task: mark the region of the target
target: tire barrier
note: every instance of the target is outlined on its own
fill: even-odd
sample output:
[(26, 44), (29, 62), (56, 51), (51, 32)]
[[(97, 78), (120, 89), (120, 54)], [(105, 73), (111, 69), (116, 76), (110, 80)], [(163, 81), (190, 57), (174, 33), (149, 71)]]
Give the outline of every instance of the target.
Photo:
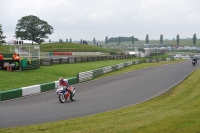
[(95, 57), (90, 57), (92, 56), (88, 57), (87, 56), (88, 62), (93, 62), (95, 60), (93, 58)]
[(79, 82), (81, 82), (89, 80), (93, 78), (94, 77), (96, 77), (104, 74), (109, 72), (118, 70), (131, 65), (140, 63), (143, 61), (139, 60), (135, 60), (137, 61), (130, 61), (122, 63), (115, 65), (104, 67), (102, 68), (89, 71), (83, 72), (78, 73), (78, 78)]
[(73, 64), (77, 62), (75, 62), (75, 57), (69, 57), (69, 64)]
[(60, 59), (61, 63), (59, 64), (65, 64), (69, 63), (69, 58), (60, 58), (61, 60)]
[(61, 64), (61, 58), (52, 58), (52, 64)]
[[(75, 57), (69, 57), (53, 58), (49, 58), (41, 59), (40, 62), (41, 62), (40, 65), (43, 66), (47, 66), (57, 64), (64, 64), (69, 63), (73, 64), (74, 63), (89, 62), (101, 61), (110, 60), (115, 60), (124, 59), (135, 58), (135, 56), (133, 55), (112, 55), (110, 56), (91, 56)], [(64, 52), (56, 52), (56, 54), (60, 54)], [(161, 58), (160, 58), (161, 60), (163, 59)], [(50, 52), (49, 53), (50, 55)]]
[(78, 74), (78, 78), (79, 82), (81, 82), (85, 81), (89, 79), (92, 79), (93, 77), (93, 72), (91, 71), (85, 71), (87, 72), (82, 72)]
[(82, 57), (82, 62), (87, 62), (87, 57)]
[(98, 61), (98, 57), (94, 57), (94, 61)]
[(82, 61), (82, 57), (76, 57), (76, 63), (81, 63)]
[(134, 56), (132, 55), (127, 55), (125, 56), (90, 56), (86, 57), (88, 56), (80, 57), (69, 57), (53, 58), (45, 58), (40, 60), (40, 65), (43, 66), (48, 66), (56, 64), (66, 64), (70, 63), (71, 64), (75, 63), (90, 62), (101, 61), (110, 60), (114, 60), (128, 58), (134, 58)]
[(48, 66), (52, 65), (52, 59), (47, 58), (45, 59), (41, 59), (41, 66)]

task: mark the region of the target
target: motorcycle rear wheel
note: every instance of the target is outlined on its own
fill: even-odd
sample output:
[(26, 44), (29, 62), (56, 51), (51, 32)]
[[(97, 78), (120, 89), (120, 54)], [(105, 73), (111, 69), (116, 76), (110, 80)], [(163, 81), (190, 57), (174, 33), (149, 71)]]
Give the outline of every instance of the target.
[(64, 94), (59, 94), (58, 97), (60, 102), (63, 103), (66, 101), (65, 96)]

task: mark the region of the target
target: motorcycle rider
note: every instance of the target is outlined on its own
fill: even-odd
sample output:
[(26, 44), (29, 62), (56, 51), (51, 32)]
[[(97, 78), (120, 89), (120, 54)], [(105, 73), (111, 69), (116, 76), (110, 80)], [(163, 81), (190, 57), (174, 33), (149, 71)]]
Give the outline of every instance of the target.
[(195, 57), (193, 57), (192, 63), (194, 61), (195, 64), (197, 64), (197, 58)]
[(64, 81), (64, 80), (61, 76), (59, 79), (59, 86), (63, 86), (63, 88), (67, 91), (69, 91), (72, 96), (73, 92), (70, 90), (68, 82)]

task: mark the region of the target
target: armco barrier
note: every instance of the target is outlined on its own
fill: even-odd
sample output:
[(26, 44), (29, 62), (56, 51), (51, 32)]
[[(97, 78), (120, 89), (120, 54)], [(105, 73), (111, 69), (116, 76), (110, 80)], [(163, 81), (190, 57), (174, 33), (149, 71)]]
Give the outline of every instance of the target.
[[(7, 100), (21, 97), (42, 92), (53, 90), (59, 85), (59, 81), (53, 81), (55, 82), (51, 82), (38, 85), (29, 86), (16, 89), (5, 91), (0, 92), (0, 101), (4, 101)], [(64, 79), (66, 82), (67, 80), (70, 85), (78, 83), (78, 77), (71, 77), (73, 78)]]

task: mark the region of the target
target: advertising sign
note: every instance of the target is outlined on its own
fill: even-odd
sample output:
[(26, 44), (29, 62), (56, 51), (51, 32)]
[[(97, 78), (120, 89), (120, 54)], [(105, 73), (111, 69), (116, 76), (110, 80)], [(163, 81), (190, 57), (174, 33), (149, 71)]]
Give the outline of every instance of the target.
[(7, 66), (12, 66), (12, 70), (20, 70), (20, 67), (19, 60), (0, 60), (0, 70), (7, 70)]

